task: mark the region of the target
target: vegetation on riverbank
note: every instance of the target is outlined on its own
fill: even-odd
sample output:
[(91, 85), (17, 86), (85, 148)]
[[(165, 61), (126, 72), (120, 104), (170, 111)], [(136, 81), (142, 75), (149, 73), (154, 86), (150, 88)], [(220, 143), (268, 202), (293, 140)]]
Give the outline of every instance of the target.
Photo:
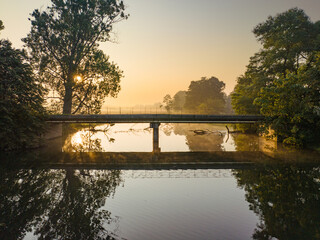
[(261, 114), (265, 116), (266, 120), (264, 124), (264, 132), (268, 131), (270, 127), (274, 131), (273, 135), (277, 137), (280, 142), (300, 147), (312, 143), (318, 142), (320, 138), (320, 21), (313, 23), (302, 9), (294, 8), (285, 12), (269, 18), (264, 22), (259, 24), (254, 28), (253, 32), (258, 40), (262, 45), (262, 49), (251, 58), (245, 74), (238, 78), (232, 98), (232, 104), (237, 114)]
[(43, 96), (44, 90), (38, 80), (34, 75), (30, 66), (26, 61), (26, 56), (24, 52), (13, 48), (8, 40), (0, 40), (0, 124), (0, 150), (8, 150), (21, 149), (39, 146), (39, 143), (41, 135), (44, 131), (45, 124), (44, 120), (46, 112), (43, 106)]

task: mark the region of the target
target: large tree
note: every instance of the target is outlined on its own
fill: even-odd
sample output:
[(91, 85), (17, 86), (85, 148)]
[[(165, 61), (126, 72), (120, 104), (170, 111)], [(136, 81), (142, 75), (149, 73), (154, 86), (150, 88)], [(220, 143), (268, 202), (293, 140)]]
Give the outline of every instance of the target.
[(23, 40), (29, 51), (35, 72), (42, 78), (44, 84), (52, 91), (57, 92), (63, 106), (63, 113), (66, 114), (87, 112), (88, 111), (96, 113), (100, 111), (104, 98), (108, 96), (115, 96), (120, 89), (119, 83), (122, 76), (122, 71), (113, 63), (109, 63), (109, 57), (104, 54), (98, 47), (100, 42), (110, 41), (110, 36), (112, 28), (115, 23), (127, 18), (124, 12), (124, 5), (122, 1), (114, 0), (51, 0), (52, 4), (44, 11), (35, 10), (32, 14), (31, 23), (31, 32)]
[(192, 81), (189, 86), (187, 93), (186, 91), (185, 109), (191, 112), (203, 113), (220, 114), (224, 112), (225, 102), (225, 94), (223, 91), (225, 87), (225, 83), (221, 81), (214, 77), (208, 78), (204, 77), (197, 81)]
[(232, 103), (235, 110), (238, 114), (255, 114), (260, 113), (266, 116), (265, 128), (272, 127), (280, 141), (301, 145), (310, 142), (314, 142), (320, 134), (320, 116), (319, 112), (320, 102), (320, 91), (319, 50), (320, 22), (312, 23), (309, 18), (302, 9), (294, 8), (273, 17), (271, 15), (266, 21), (256, 26), (253, 32), (262, 45), (262, 49), (252, 57), (244, 75), (238, 78), (238, 82), (232, 96)]

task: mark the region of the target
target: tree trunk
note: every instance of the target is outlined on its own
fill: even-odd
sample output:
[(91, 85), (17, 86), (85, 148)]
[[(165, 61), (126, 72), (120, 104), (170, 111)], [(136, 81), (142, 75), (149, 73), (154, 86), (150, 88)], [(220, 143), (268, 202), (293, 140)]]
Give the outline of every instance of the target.
[(63, 114), (71, 114), (72, 108), (72, 81), (73, 80), (69, 79), (68, 80), (65, 87), (65, 92), (63, 108)]

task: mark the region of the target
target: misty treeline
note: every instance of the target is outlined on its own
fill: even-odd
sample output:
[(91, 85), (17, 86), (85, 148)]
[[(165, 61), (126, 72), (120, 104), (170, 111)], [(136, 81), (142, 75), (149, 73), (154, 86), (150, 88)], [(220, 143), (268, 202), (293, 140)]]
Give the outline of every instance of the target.
[[(123, 76), (122, 72), (116, 64), (110, 61), (108, 56), (99, 49), (99, 43), (113, 40), (111, 33), (114, 24), (122, 20), (127, 19), (128, 15), (124, 13), (124, 3), (120, 0), (51, 0), (51, 5), (44, 10), (34, 10), (29, 19), (31, 23), (31, 29), (28, 35), (22, 39), (25, 45), (23, 50), (13, 49), (9, 40), (0, 40), (0, 77), (1, 81), (0, 88), (1, 95), (0, 122), (0, 150), (10, 150), (20, 148), (26, 148), (39, 145), (35, 142), (44, 131), (44, 115), (52, 113), (74, 114), (79, 113), (100, 113), (103, 101), (108, 96), (115, 97), (120, 90), (120, 81)], [(0, 21), (0, 31), (5, 27)]]
[(225, 83), (214, 77), (207, 78), (203, 76), (200, 80), (191, 82), (187, 91), (178, 91), (172, 98), (168, 93), (164, 98), (162, 107), (166, 109), (169, 113), (182, 113), (205, 114), (234, 114), (231, 105), (231, 95), (228, 96), (223, 92), (225, 88)]
[(262, 46), (260, 50), (251, 57), (245, 73), (238, 78), (232, 97), (232, 106), (237, 114), (263, 114), (266, 118), (262, 131), (267, 132), (269, 128), (273, 130), (273, 135), (278, 137), (278, 141), (292, 145), (301, 146), (319, 143), (320, 135), (320, 21), (313, 23), (303, 10), (294, 8), (273, 17), (271, 16), (264, 22), (259, 24), (254, 28), (253, 33)]

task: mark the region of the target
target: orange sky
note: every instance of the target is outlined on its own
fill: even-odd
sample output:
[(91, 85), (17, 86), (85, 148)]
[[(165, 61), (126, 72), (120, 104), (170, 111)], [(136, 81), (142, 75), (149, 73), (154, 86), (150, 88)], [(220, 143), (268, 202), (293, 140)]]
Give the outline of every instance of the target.
[[(265, 21), (269, 15), (274, 15), (293, 7), (299, 7), (305, 10), (306, 14), (314, 21), (320, 20), (320, 0), (194, 0), (124, 0), (129, 16), (128, 20), (118, 23), (114, 29), (116, 43), (102, 43), (99, 47), (125, 72), (121, 84), (122, 89), (116, 99), (106, 99), (105, 106), (133, 106), (139, 104), (152, 104), (161, 101), (166, 94), (174, 94), (180, 90), (187, 90), (191, 80), (198, 80), (202, 77), (215, 76), (226, 83), (226, 93), (230, 93), (233, 89), (238, 76), (243, 74), (250, 58), (260, 47), (252, 33), (252, 29), (259, 23)], [(50, 1), (32, 0), (25, 1), (19, 0), (1, 0), (0, 7), (0, 19), (4, 21), (5, 29), (1, 34), (1, 38), (9, 38), (13, 43), (15, 47), (22, 47), (21, 39), (30, 31), (30, 24), (27, 18), (34, 8), (40, 8), (44, 9)]]

